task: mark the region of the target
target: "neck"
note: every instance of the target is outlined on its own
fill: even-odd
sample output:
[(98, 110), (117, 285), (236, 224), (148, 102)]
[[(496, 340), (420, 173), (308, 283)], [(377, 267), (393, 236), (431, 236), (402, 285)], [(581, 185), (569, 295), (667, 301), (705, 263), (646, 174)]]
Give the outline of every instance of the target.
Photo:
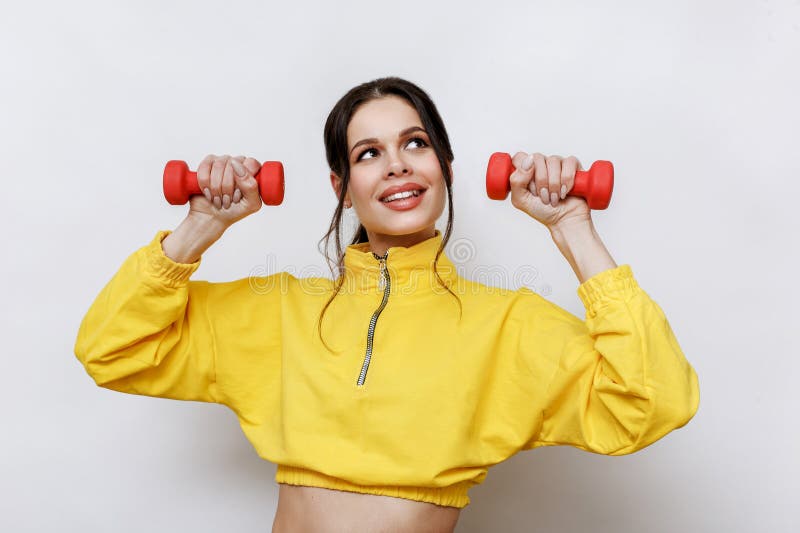
[(410, 247), (435, 236), (435, 226), (431, 225), (423, 230), (409, 234), (397, 235), (384, 234), (367, 230), (370, 248), (372, 252), (382, 257), (390, 247)]
[[(439, 290), (440, 278), (451, 284), (456, 283), (458, 279), (455, 266), (443, 251), (434, 265), (436, 255), (443, 240), (440, 231), (436, 229), (433, 237), (410, 246), (390, 246), (384, 254), (375, 254), (367, 241), (347, 246), (344, 257), (344, 270), (346, 286), (351, 290), (367, 294), (377, 291), (383, 294), (384, 288), (390, 286), (395, 296), (412, 294), (418, 291)], [(390, 285), (382, 285), (386, 273), (391, 281)]]

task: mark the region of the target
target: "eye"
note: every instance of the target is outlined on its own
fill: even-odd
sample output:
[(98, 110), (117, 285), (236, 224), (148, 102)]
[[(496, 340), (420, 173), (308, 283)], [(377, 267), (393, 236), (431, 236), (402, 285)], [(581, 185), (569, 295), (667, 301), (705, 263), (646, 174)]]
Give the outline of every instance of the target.
[[(420, 145), (420, 149), (429, 146), (424, 139), (420, 137), (414, 137), (407, 142), (407, 144), (417, 141)], [(369, 148), (364, 150), (360, 153), (356, 159), (356, 161), (361, 161), (363, 158), (363, 156), (371, 152), (377, 153), (377, 149), (373, 148)]]
[(411, 138), (409, 142), (418, 141), (421, 143), (421, 147), (423, 147), (427, 146), (427, 144), (424, 139), (423, 139), (420, 137)]
[(363, 151), (362, 151), (356, 159), (356, 161), (358, 161), (362, 160), (363, 156), (368, 153), (372, 152), (376, 152), (377, 151), (373, 148), (370, 148)]

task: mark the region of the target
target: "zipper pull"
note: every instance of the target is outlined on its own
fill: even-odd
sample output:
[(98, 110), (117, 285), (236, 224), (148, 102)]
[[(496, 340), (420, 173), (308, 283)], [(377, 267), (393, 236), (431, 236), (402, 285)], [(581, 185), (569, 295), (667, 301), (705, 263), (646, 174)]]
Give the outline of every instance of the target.
[[(386, 268), (386, 257), (380, 258), (380, 278), (377, 286), (381, 289), (384, 289), (386, 284), (385, 276)], [(388, 257), (388, 252), (387, 255)]]

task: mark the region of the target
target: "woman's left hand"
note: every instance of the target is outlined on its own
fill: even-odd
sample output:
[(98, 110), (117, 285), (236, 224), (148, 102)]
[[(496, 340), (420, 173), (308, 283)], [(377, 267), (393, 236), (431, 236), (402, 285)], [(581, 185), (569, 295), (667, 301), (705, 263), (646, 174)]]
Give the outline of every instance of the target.
[(591, 212), (587, 202), (581, 197), (567, 195), (574, 185), (576, 170), (582, 170), (580, 163), (574, 156), (563, 158), (554, 155), (548, 156), (538, 153), (528, 154), (524, 152), (518, 152), (511, 159), (516, 170), (510, 176), (511, 201), (514, 206), (550, 228), (565, 222), (591, 221)]

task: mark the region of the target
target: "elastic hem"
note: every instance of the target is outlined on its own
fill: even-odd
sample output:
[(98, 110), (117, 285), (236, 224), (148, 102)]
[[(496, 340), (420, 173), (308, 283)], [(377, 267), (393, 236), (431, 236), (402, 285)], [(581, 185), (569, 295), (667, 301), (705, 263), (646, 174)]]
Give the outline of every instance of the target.
[(179, 287), (185, 285), (190, 277), (199, 267), (201, 261), (200, 257), (195, 263), (179, 263), (174, 261), (165, 255), (161, 244), (164, 238), (171, 233), (171, 230), (160, 230), (148, 245), (143, 248), (144, 258), (144, 262), (143, 267), (147, 275), (160, 279), (166, 285), (173, 287)]
[(629, 264), (624, 264), (601, 272), (588, 279), (578, 287), (577, 292), (587, 311), (593, 315), (601, 305), (604, 299), (611, 297), (624, 299), (638, 290), (639, 286), (633, 275), (632, 270)]
[(359, 485), (304, 468), (285, 465), (278, 465), (275, 477), (276, 483), (305, 486), (312, 486), (344, 491), (387, 496), (431, 503), (442, 506), (462, 508), (467, 506), (471, 502), (466, 492), (474, 483), (466, 481), (445, 487), (425, 487), (370, 485)]

